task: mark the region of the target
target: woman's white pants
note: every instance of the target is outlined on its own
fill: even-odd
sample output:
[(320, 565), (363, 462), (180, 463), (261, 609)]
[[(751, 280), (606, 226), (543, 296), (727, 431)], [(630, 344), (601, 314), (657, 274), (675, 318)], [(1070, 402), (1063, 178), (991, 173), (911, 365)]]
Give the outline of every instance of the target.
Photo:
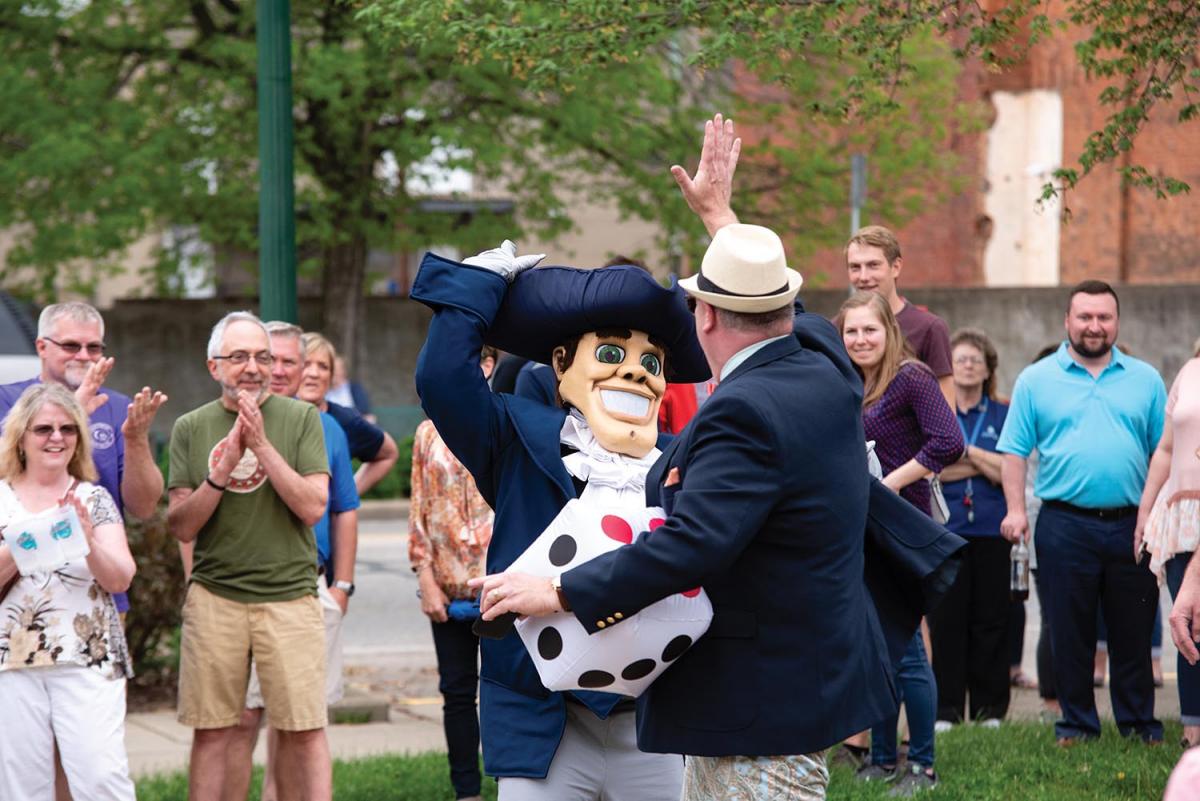
[(125, 679), (105, 679), (97, 670), (76, 666), (0, 670), (0, 798), (24, 801), (55, 801), (54, 749), (56, 740), (74, 801), (135, 801), (135, 788), (129, 774), (124, 737), (126, 706)]

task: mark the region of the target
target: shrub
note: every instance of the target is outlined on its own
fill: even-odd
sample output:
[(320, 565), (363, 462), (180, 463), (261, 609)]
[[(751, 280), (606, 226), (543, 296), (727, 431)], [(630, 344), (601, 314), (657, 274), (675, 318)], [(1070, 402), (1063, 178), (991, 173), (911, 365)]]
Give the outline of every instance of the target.
[(167, 532), (165, 496), (155, 515), (146, 521), (129, 517), (126, 523), (127, 536), (138, 570), (129, 593), (130, 609), (126, 618), (126, 634), (135, 671), (134, 686), (152, 694), (161, 692), (169, 695), (177, 682), (181, 612), (185, 588), (177, 541)]

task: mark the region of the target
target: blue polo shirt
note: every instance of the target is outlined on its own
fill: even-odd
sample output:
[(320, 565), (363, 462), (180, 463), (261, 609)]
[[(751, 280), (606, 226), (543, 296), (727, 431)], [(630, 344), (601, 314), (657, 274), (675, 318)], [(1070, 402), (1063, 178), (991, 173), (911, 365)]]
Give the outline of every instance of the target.
[[(946, 527), (959, 535), (999, 537), (1001, 523), (1006, 513), (1006, 504), (1002, 487), (981, 474), (967, 479), (951, 482), (943, 482), (943, 494), (950, 512)], [(1008, 405), (985, 397), (979, 404), (965, 412), (955, 409), (960, 427), (964, 432), (964, 443), (995, 453), (1008, 411)], [(968, 516), (968, 508), (974, 511), (973, 522)], [(967, 495), (971, 497), (970, 508), (966, 503)]]
[(1056, 353), (1024, 369), (1016, 382), (1010, 410), (996, 450), (1027, 458), (1035, 448), (1039, 453), (1039, 466), (1034, 495), (1044, 500), (1057, 500), (1089, 509), (1138, 505), (1144, 484), (1149, 460), (1159, 440), (1164, 424), (1166, 393), (1162, 379), (1153, 367), (1114, 348), (1110, 364), (1095, 378), (1071, 358), (1065, 341)]
[(332, 575), (331, 515), (346, 512), (359, 508), (360, 502), (355, 483), (347, 437), (338, 422), (329, 414), (322, 412), (320, 416), (325, 438), (325, 443), (330, 469), (328, 502), (323, 517), (313, 526), (317, 545), (319, 565), (325, 568), (327, 579)]

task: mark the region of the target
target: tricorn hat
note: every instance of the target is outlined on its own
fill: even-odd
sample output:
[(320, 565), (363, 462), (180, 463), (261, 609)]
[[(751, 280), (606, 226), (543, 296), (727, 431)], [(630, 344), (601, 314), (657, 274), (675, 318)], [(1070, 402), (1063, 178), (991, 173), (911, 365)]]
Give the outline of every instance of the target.
[(714, 306), (734, 312), (753, 313), (769, 312), (791, 304), (803, 283), (800, 273), (787, 267), (782, 242), (774, 232), (762, 226), (743, 224), (729, 224), (718, 230), (705, 254), (698, 274), (680, 281), (680, 286), (689, 294)]
[(573, 337), (604, 328), (625, 328), (641, 331), (662, 343), (667, 351), (665, 375), (670, 382), (693, 383), (707, 380), (712, 374), (696, 337), (694, 320), (685, 295), (672, 278), (670, 287), (663, 287), (649, 273), (639, 267), (622, 265), (591, 269), (547, 265), (523, 271), (512, 283), (484, 339), (489, 345), (549, 365), (554, 349)]

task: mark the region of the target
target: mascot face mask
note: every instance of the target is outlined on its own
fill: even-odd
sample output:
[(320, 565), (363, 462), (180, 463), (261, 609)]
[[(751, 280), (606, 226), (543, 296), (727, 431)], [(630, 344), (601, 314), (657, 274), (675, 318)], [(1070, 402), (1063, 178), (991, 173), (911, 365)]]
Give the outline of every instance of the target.
[(566, 352), (561, 346), (554, 351), (554, 368), (559, 380), (559, 395), (583, 415), (597, 440), (606, 450), (638, 458), (646, 456), (655, 446), (658, 434), (658, 409), (666, 388), (663, 349), (651, 342), (645, 332), (631, 331), (629, 337), (603, 332), (589, 332), (580, 338), (573, 360), (564, 371), (559, 365)]

